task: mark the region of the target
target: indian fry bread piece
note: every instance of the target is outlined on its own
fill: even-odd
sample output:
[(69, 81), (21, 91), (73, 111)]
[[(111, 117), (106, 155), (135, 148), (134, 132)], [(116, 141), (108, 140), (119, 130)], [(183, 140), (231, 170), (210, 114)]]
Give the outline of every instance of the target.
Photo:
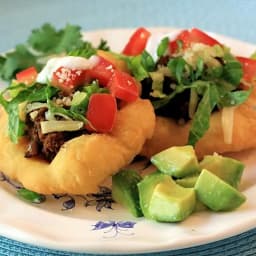
[[(256, 88), (254, 88), (252, 93), (246, 102), (235, 108), (232, 131), (232, 140), (231, 144), (226, 144), (224, 141), (224, 136), (221, 118), (222, 118), (222, 111), (216, 112), (213, 113), (210, 120), (210, 128), (203, 137), (197, 142), (195, 149), (199, 158), (201, 158), (205, 155), (215, 153), (236, 152), (256, 147)], [(161, 117), (157, 117), (155, 130), (152, 138), (145, 143), (141, 154), (145, 156), (149, 157), (169, 147), (185, 145), (187, 143), (191, 121), (184, 125), (178, 125), (173, 119)]]
[(17, 144), (13, 144), (10, 140), (7, 134), (7, 116), (2, 109), (0, 113), (0, 143), (1, 147), (0, 154), (0, 170), (13, 179), (17, 180), (23, 184), (26, 188), (36, 192), (45, 194), (58, 193), (84, 194), (98, 191), (98, 186), (108, 177), (113, 174), (126, 165), (140, 152), (146, 139), (149, 139), (152, 135), (155, 123), (155, 118), (152, 106), (149, 101), (140, 99), (135, 102), (127, 105), (120, 110), (117, 115), (117, 119), (113, 130), (111, 134), (99, 134), (83, 135), (70, 140), (63, 145), (58, 153), (51, 163), (46, 162), (38, 158), (25, 158), (24, 154), (27, 144), (27, 140), (24, 136)]

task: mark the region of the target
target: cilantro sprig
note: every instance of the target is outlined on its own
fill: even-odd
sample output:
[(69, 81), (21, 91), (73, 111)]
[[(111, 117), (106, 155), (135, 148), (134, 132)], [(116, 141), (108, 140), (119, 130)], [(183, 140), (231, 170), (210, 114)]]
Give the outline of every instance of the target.
[(25, 69), (31, 66), (33, 66), (40, 70), (50, 57), (58, 55), (69, 54), (69, 55), (86, 57), (87, 58), (96, 53), (97, 49), (109, 50), (109, 47), (106, 41), (101, 40), (98, 46), (94, 47), (90, 42), (83, 41), (82, 37), (81, 28), (78, 26), (68, 24), (62, 29), (57, 29), (50, 24), (46, 23), (39, 28), (33, 30), (25, 43), (17, 45), (13, 50), (4, 55), (0, 55), (0, 78), (7, 81), (12, 79), (18, 71)]

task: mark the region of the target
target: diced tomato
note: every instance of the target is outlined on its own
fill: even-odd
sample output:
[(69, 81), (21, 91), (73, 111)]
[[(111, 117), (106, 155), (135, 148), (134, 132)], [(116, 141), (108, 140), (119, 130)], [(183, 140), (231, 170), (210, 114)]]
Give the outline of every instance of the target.
[(140, 27), (133, 33), (128, 42), (124, 48), (122, 52), (123, 54), (131, 56), (140, 55), (138, 54), (142, 53), (146, 46), (146, 44), (151, 34), (149, 31), (142, 27)]
[(190, 42), (197, 43), (202, 43), (211, 46), (213, 46), (217, 44), (220, 44), (217, 40), (213, 38), (204, 32), (196, 28), (192, 28), (190, 32)]
[(221, 45), (220, 44), (217, 40), (213, 38), (204, 32), (196, 28), (192, 28), (191, 30), (184, 30), (177, 36), (175, 40), (169, 42), (169, 50), (171, 54), (175, 53), (178, 49), (178, 45), (177, 41), (182, 41), (183, 50), (189, 47), (190, 47), (191, 43), (201, 43), (206, 45), (213, 46), (217, 44)]
[(237, 58), (240, 62), (242, 64), (243, 74), (243, 78), (245, 81), (250, 83), (256, 80), (256, 60), (250, 58), (242, 57), (237, 57)]
[(38, 74), (36, 68), (32, 66), (33, 67), (30, 67), (16, 74), (16, 80), (21, 83), (27, 84), (28, 85), (34, 83), (36, 79)]
[(64, 91), (64, 92), (69, 93), (73, 91), (73, 89), (77, 87), (84, 84), (86, 71), (81, 69), (72, 69), (68, 68), (61, 66), (63, 67), (59, 67), (55, 72), (53, 72), (52, 80), (52, 84), (57, 87), (58, 87)]
[(94, 93), (90, 98), (86, 115), (86, 117), (92, 126), (87, 125), (88, 130), (93, 131), (104, 133), (106, 133), (111, 132), (112, 128), (113, 128), (116, 117), (117, 111), (117, 107), (116, 100), (111, 94), (99, 93)]
[(119, 99), (129, 102), (135, 101), (139, 96), (139, 88), (134, 78), (128, 74), (124, 72), (116, 70), (115, 70), (108, 84), (108, 87), (112, 95)]
[(104, 86), (108, 86), (107, 85), (113, 73), (114, 69), (114, 68), (113, 64), (109, 61), (102, 57), (98, 56), (99, 58), (99, 62), (90, 70), (88, 70), (88, 74), (87, 75), (92, 79), (96, 79), (98, 80), (100, 85)]
[(171, 41), (170, 41), (169, 45), (169, 49), (170, 53), (175, 53), (177, 52), (179, 47), (178, 42), (179, 41), (183, 42), (182, 43), (182, 48), (185, 49), (189, 47), (190, 43), (190, 34), (188, 30), (183, 30), (176, 38), (175, 40)]

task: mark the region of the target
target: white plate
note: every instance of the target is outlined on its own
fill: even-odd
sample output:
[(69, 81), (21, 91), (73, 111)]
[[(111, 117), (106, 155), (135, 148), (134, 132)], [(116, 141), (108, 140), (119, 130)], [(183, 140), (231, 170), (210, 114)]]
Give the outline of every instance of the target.
[[(0, 235), (31, 244), (56, 249), (80, 252), (107, 253), (120, 254), (171, 250), (199, 245), (226, 238), (256, 227), (256, 174), (255, 170), (256, 166), (256, 149), (232, 155), (246, 163), (246, 168), (242, 180), (241, 189), (247, 197), (247, 201), (237, 211), (222, 213), (204, 212), (196, 213), (183, 222), (176, 224), (165, 224), (139, 218), (134, 218), (120, 206), (113, 204), (113, 210), (104, 208), (99, 212), (95, 211), (95, 206), (84, 207), (85, 200), (76, 197), (76, 206), (71, 210), (62, 211), (62, 203), (68, 200), (68, 197), (57, 200), (51, 197), (41, 204), (33, 205), (20, 200), (15, 194), (16, 190), (6, 182), (0, 182), (0, 196), (1, 200), (0, 209)], [(133, 30), (105, 30), (86, 33), (84, 38), (97, 43), (102, 38), (107, 39), (112, 47), (112, 49), (121, 50)], [(219, 40), (231, 47), (236, 54), (248, 56), (255, 50), (256, 46), (221, 36), (215, 35)], [(169, 28), (157, 28), (150, 30), (157, 33), (166, 33), (174, 30)]]

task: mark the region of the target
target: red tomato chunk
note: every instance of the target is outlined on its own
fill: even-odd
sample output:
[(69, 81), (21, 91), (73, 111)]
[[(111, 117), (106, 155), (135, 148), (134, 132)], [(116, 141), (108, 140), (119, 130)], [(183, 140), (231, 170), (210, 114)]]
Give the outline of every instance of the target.
[(114, 67), (112, 63), (102, 57), (98, 56), (99, 57), (99, 61), (95, 67), (94, 67), (90, 70), (88, 70), (88, 75), (90, 78), (91, 79), (96, 79), (98, 80), (100, 85), (105, 86), (106, 86), (110, 79), (114, 71)]
[(21, 83), (28, 84), (32, 84), (36, 79), (38, 74), (36, 68), (32, 66), (33, 67), (30, 67), (16, 74), (16, 80)]
[(122, 53), (126, 55), (133, 56), (138, 55), (142, 53), (146, 46), (146, 44), (151, 34), (149, 31), (142, 27), (140, 28), (139, 28), (133, 33), (125, 47), (122, 52)]
[(177, 36), (175, 40), (169, 42), (169, 50), (171, 54), (176, 53), (178, 50), (178, 42), (179, 40), (182, 44), (182, 48), (185, 49), (191, 46), (192, 43), (201, 43), (206, 45), (213, 46), (217, 44), (221, 45), (220, 44), (217, 40), (213, 38), (204, 32), (196, 28), (192, 28), (191, 30), (184, 30)]
[(90, 123), (89, 127), (87, 126), (88, 130), (93, 131), (104, 133), (106, 133), (111, 132), (112, 128), (113, 128), (116, 117), (117, 111), (117, 107), (116, 100), (111, 94), (99, 93), (94, 93), (90, 98), (87, 112), (86, 117)]
[(116, 70), (115, 70), (108, 84), (108, 87), (112, 95), (117, 98), (123, 100), (127, 102), (131, 102), (136, 100), (139, 96), (139, 89), (137, 84), (134, 78), (128, 74), (124, 72)]
[(57, 87), (60, 87), (63, 91), (70, 92), (75, 88), (80, 85), (84, 85), (83, 84), (85, 80), (85, 72), (84, 70), (76, 69), (72, 69), (64, 67), (59, 67), (53, 74), (52, 80), (52, 84)]

